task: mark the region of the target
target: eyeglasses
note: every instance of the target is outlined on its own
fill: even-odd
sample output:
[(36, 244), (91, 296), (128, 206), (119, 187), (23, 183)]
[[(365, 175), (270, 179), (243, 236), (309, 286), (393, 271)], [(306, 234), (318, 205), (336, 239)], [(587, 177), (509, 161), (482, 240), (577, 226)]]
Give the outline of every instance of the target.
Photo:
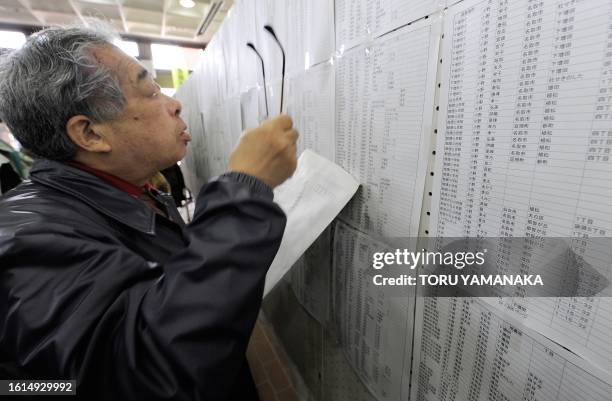
[[(269, 25), (265, 25), (264, 28), (274, 39), (281, 51), (282, 57), (282, 70), (281, 91), (280, 112), (281, 114), (283, 109), (284, 103), (284, 91), (285, 71), (286, 57), (284, 49), (277, 36), (273, 28)], [(266, 83), (265, 68), (263, 59), (260, 54), (252, 43), (248, 42), (246, 45), (255, 52), (261, 63), (262, 69), (263, 80), (265, 101), (266, 107), (266, 119), (269, 115), (268, 105)]]

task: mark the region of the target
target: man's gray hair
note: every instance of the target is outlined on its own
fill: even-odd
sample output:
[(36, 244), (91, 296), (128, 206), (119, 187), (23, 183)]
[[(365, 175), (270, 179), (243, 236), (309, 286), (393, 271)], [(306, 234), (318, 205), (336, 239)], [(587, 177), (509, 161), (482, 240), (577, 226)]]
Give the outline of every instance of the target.
[(75, 156), (76, 148), (66, 132), (66, 125), (69, 119), (76, 115), (85, 115), (95, 122), (111, 121), (119, 116), (126, 103), (116, 74), (96, 60), (92, 50), (113, 44), (113, 32), (97, 25), (93, 27), (48, 28), (31, 35), (22, 48), (10, 52), (0, 58), (0, 116), (23, 146), (37, 156), (66, 162)]

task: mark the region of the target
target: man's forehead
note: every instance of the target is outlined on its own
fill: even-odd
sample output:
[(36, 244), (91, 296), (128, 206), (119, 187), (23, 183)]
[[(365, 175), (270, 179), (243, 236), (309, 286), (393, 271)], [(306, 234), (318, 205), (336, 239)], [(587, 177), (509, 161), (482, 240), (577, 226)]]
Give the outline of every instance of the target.
[(95, 49), (94, 54), (97, 60), (115, 72), (121, 83), (136, 85), (138, 81), (148, 75), (148, 71), (136, 60), (132, 57), (126, 54), (118, 48), (114, 46), (108, 46)]

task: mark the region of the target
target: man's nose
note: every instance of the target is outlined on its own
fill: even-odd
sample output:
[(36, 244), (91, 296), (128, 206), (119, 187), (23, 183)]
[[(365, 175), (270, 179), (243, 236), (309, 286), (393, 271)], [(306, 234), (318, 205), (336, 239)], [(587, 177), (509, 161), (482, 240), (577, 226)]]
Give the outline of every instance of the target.
[(170, 109), (170, 113), (174, 116), (178, 117), (180, 114), (182, 110), (182, 103), (178, 100), (174, 98), (170, 98), (169, 107)]

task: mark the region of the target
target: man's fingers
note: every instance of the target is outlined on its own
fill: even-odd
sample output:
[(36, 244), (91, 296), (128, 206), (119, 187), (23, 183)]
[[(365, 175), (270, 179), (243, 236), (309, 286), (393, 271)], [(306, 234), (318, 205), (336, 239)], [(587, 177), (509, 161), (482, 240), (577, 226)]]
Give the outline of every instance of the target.
[(290, 141), (295, 144), (297, 141), (299, 137), (299, 134), (297, 130), (295, 129), (291, 129), (287, 134)]
[(294, 143), (290, 148), (289, 150), (291, 155), (291, 169), (294, 171), (297, 167), (297, 147)]
[(293, 126), (293, 120), (287, 115), (283, 114), (276, 117), (272, 120), (278, 127), (284, 130), (288, 130), (292, 128)]

